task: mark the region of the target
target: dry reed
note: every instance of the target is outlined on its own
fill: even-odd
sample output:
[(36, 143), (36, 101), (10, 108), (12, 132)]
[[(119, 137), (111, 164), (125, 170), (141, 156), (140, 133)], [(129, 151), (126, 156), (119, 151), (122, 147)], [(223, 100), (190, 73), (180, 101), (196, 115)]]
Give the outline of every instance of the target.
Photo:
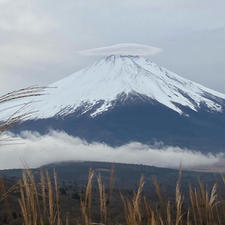
[[(45, 94), (46, 87), (42, 87), (34, 86), (32, 87), (25, 88), (17, 91), (10, 92), (2, 96), (0, 96), (0, 104), (2, 104), (6, 103), (20, 99), (28, 99), (31, 97), (35, 97), (40, 96)], [(23, 101), (19, 108), (4, 121), (0, 121), (0, 135), (14, 125), (17, 124), (22, 121), (29, 118), (31, 115), (35, 113), (35, 111), (31, 111), (24, 113), (23, 111), (28, 105), (32, 104), (32, 101)], [(3, 107), (3, 111), (7, 109), (7, 107), (4, 109)]]
[[(224, 199), (219, 199), (218, 194), (218, 186), (216, 183), (210, 191), (199, 181), (199, 189), (195, 188), (189, 187), (189, 200), (185, 203), (187, 207), (184, 207), (184, 198), (181, 192), (181, 171), (176, 185), (175, 202), (174, 206), (169, 200), (166, 204), (165, 213), (163, 208), (158, 209), (151, 205), (148, 200), (143, 194), (144, 178), (141, 177), (138, 190), (134, 192), (131, 199), (121, 193), (121, 203), (124, 209), (124, 216), (125, 224), (130, 225), (214, 225), (222, 225), (224, 220), (224, 213), (225, 203)], [(54, 171), (52, 176), (46, 171), (40, 170), (40, 178), (34, 176), (30, 170), (24, 170), (22, 178), (19, 183), (7, 190), (2, 179), (0, 179), (0, 199), (5, 201), (10, 205), (8, 198), (9, 193), (19, 190), (20, 196), (18, 200), (23, 220), (23, 225), (56, 225), (71, 224), (71, 220), (68, 216), (62, 215), (63, 210), (60, 207), (60, 197), (56, 172)], [(81, 196), (80, 206), (81, 210), (81, 216), (76, 220), (82, 222), (76, 223), (81, 225), (106, 224), (110, 225), (112, 222), (108, 216), (107, 199), (105, 187), (100, 174), (96, 176), (98, 186), (99, 198), (99, 221), (93, 221), (92, 214), (92, 190), (94, 175), (94, 171), (90, 169), (86, 190), (83, 197)], [(159, 197), (162, 196), (158, 185), (158, 190), (157, 190)], [(223, 178), (225, 183), (225, 176)]]

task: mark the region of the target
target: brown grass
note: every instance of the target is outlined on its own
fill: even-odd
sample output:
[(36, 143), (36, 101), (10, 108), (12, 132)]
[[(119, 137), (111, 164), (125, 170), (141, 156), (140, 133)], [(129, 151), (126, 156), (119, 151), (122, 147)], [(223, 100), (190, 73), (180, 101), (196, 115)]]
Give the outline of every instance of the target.
[(99, 194), (100, 210), (100, 222), (105, 223), (103, 224), (107, 224), (107, 213), (106, 198), (106, 194), (104, 184), (102, 183), (101, 174), (98, 174), (97, 178), (99, 190)]
[[(217, 192), (217, 183), (209, 191), (199, 180), (199, 188), (195, 188), (189, 187), (189, 197), (187, 206), (183, 208), (184, 200), (185, 200), (181, 192), (181, 171), (176, 186), (174, 199), (176, 204), (172, 205), (170, 201), (165, 202), (165, 207), (155, 208), (155, 206), (150, 204), (150, 200), (143, 196), (144, 178), (141, 177), (138, 189), (130, 199), (121, 193), (121, 204), (123, 205), (124, 225), (181, 225), (220, 225), (224, 224), (224, 213), (225, 203), (224, 199), (219, 199)], [(7, 206), (11, 205), (8, 199), (7, 194), (19, 189), (20, 196), (18, 200), (23, 220), (23, 225), (56, 225), (71, 224), (71, 220), (68, 216), (62, 215), (60, 205), (60, 198), (56, 172), (50, 177), (49, 172), (41, 170), (40, 175), (40, 182), (37, 182), (34, 176), (30, 170), (24, 170), (22, 179), (14, 186), (7, 191), (1, 178), (0, 185), (1, 192), (0, 199), (5, 201)], [(113, 224), (108, 215), (107, 198), (106, 190), (102, 180), (101, 174), (95, 175), (94, 171), (90, 169), (85, 193), (81, 198), (80, 205), (81, 211), (80, 218), (77, 218), (77, 222), (72, 224), (88, 225), (99, 224)], [(94, 179), (96, 179), (98, 185), (99, 199), (99, 222), (92, 218), (92, 189)], [(161, 199), (162, 195), (158, 184), (156, 191)], [(225, 176), (222, 177), (225, 183)]]
[(36, 183), (33, 175), (30, 170), (25, 170), (23, 174), (23, 178), (19, 183), (20, 190), (20, 194), (19, 203), (21, 211), (23, 217), (24, 225), (43, 225), (47, 224), (52, 225), (60, 225), (61, 223), (60, 213), (59, 200), (58, 188), (56, 175), (54, 172), (54, 178), (53, 185), (47, 170), (46, 173), (41, 173), (41, 183)]
[(134, 191), (133, 197), (131, 200), (127, 199), (121, 194), (121, 198), (123, 203), (124, 209), (124, 213), (126, 224), (129, 224), (138, 225), (142, 224), (142, 219), (141, 202), (141, 197), (142, 191), (144, 184), (144, 179), (145, 178), (141, 177), (139, 185), (139, 187), (136, 193)]
[(94, 175), (94, 172), (91, 168), (89, 171), (88, 183), (87, 184), (85, 195), (83, 199), (81, 197), (81, 211), (82, 225), (88, 225), (92, 223), (91, 217), (91, 213), (92, 195), (92, 183)]

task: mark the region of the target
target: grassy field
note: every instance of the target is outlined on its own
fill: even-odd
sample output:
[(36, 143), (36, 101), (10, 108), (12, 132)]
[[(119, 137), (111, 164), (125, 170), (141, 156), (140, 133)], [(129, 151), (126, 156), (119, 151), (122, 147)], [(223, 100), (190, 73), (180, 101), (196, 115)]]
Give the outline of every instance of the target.
[[(0, 195), (0, 224), (48, 225), (69, 224), (79, 225), (98, 224), (157, 225), (205, 225), (224, 224), (225, 219), (224, 215), (225, 209), (224, 192), (225, 188), (218, 181), (209, 188), (199, 180), (198, 185), (194, 186), (189, 185), (183, 193), (181, 182), (182, 176), (181, 171), (177, 171), (178, 177), (174, 190), (170, 190), (169, 195), (165, 194), (163, 183), (157, 181), (157, 179), (153, 179), (154, 190), (149, 191), (144, 191), (145, 183), (145, 178), (140, 176), (139, 185), (134, 190), (126, 188), (120, 190), (115, 186), (116, 180), (115, 169), (113, 166), (108, 173), (108, 179), (104, 179), (104, 167), (100, 170), (90, 169), (87, 175), (86, 184), (81, 186), (71, 183), (58, 182), (57, 173), (53, 170), (42, 169), (33, 171), (24, 169), (21, 179), (16, 182), (16, 179), (0, 179), (0, 186), (1, 190)], [(225, 180), (225, 176), (219, 177), (224, 185)]]

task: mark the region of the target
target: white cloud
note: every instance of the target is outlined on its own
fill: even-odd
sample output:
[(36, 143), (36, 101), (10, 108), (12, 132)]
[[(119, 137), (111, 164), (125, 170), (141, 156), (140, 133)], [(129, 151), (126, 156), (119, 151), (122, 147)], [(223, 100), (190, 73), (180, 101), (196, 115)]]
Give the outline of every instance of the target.
[(91, 161), (100, 161), (150, 165), (162, 167), (177, 168), (182, 163), (183, 168), (204, 167), (211, 166), (220, 162), (224, 155), (222, 154), (215, 155), (209, 154), (205, 155), (199, 152), (195, 152), (190, 150), (183, 150), (177, 147), (178, 148), (169, 147), (162, 149), (149, 148), (148, 146), (137, 143), (130, 143), (130, 144), (115, 148), (110, 147), (106, 145), (97, 143), (89, 144), (79, 138), (75, 138), (61, 132), (55, 132), (55, 131), (47, 135), (42, 136), (37, 133), (23, 132), (20, 137), (15, 138), (15, 143), (5, 142), (9, 145), (0, 145), (0, 169), (21, 168), (29, 166), (30, 167), (38, 167), (45, 164), (70, 160)]
[(80, 54), (92, 56), (99, 56), (118, 55), (125, 55), (144, 56), (148, 56), (157, 54), (161, 52), (163, 50), (162, 49), (155, 47), (147, 45), (131, 43), (123, 43), (119, 44), (103, 47), (79, 51)]

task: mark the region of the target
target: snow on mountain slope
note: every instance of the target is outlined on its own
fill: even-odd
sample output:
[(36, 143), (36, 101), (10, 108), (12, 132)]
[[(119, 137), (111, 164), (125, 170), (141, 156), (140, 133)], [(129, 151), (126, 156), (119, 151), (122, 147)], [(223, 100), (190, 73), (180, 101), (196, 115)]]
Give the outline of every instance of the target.
[[(104, 103), (95, 109), (95, 112), (90, 115), (94, 117), (108, 110), (112, 107), (112, 101), (117, 99), (120, 94), (127, 94), (132, 93), (146, 96), (164, 105), (182, 115), (182, 111), (179, 105), (185, 106), (195, 111), (199, 109), (201, 104), (206, 105), (210, 111), (222, 111), (225, 100), (225, 95), (183, 78), (172, 72), (164, 68), (160, 67), (146, 58), (137, 56), (125, 56), (113, 55), (103, 58), (92, 65), (50, 85), (46, 95), (29, 99), (33, 102), (31, 106), (27, 107), (25, 111), (39, 110), (35, 115), (36, 118), (48, 118), (57, 115), (66, 115), (75, 111), (78, 107), (83, 106), (83, 114), (101, 101)], [(10, 102), (10, 104), (3, 104), (0, 109), (0, 114), (1, 118), (5, 118), (16, 110), (14, 106), (21, 107), (23, 104), (22, 100), (15, 102)]]

